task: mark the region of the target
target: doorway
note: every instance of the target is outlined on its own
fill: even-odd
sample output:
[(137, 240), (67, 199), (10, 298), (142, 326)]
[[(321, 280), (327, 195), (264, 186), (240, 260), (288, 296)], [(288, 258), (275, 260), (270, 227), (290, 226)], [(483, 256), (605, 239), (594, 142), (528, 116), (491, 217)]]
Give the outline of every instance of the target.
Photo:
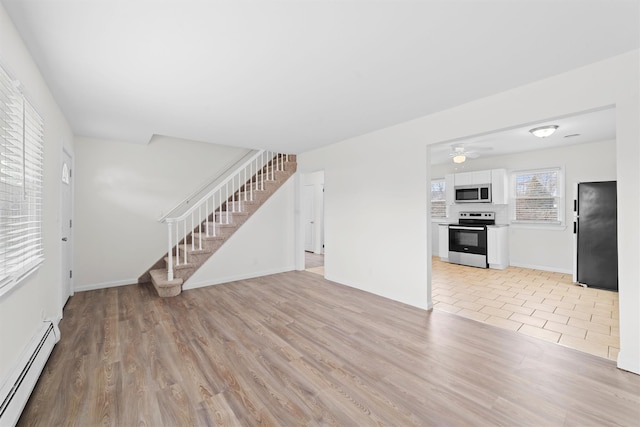
[(304, 254), (305, 270), (315, 273), (324, 275), (324, 171), (319, 171), (302, 175), (301, 196), (301, 204), (304, 239)]
[(61, 172), (61, 273), (61, 308), (65, 305), (68, 299), (73, 293), (73, 275), (72, 270), (73, 248), (72, 230), (73, 194), (73, 189), (72, 168), (73, 160), (71, 154), (65, 149), (63, 149)]
[[(431, 184), (429, 219), (432, 230), (444, 229), (444, 233), (432, 232), (430, 236), (432, 254), (437, 255), (429, 259), (430, 287), (434, 309), (440, 310), (559, 344), (616, 361), (619, 349), (619, 324), (618, 295), (614, 292), (577, 286), (571, 279), (573, 235), (573, 201), (575, 197), (569, 190), (578, 181), (608, 181), (616, 179), (615, 109), (605, 108), (505, 129), (488, 134), (447, 142), (429, 147), (428, 179)], [(508, 266), (505, 270), (495, 269), (487, 270), (447, 263), (448, 244), (446, 226), (440, 228), (439, 223), (456, 223), (461, 211), (491, 211), (496, 213), (496, 223), (508, 227)], [(548, 170), (557, 170), (560, 184), (556, 192), (559, 221), (555, 224), (535, 224), (519, 222), (516, 216), (516, 181), (523, 175), (535, 176)], [(452, 198), (440, 197), (438, 179), (455, 186), (457, 174), (506, 168), (510, 182), (509, 197), (504, 204), (455, 204)], [(558, 133), (544, 140), (544, 146), (530, 134), (530, 129), (549, 122), (558, 125)], [(465, 149), (465, 159), (460, 163), (454, 159)], [(516, 146), (523, 150), (526, 144), (536, 144), (525, 151), (514, 151)]]

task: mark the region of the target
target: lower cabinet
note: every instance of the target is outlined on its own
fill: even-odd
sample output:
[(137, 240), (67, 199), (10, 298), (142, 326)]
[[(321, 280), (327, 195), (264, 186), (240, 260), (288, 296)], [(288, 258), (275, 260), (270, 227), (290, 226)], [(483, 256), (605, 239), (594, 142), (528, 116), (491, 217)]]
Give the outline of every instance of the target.
[(487, 254), (489, 266), (490, 268), (499, 269), (506, 269), (509, 265), (508, 234), (508, 226), (496, 227), (491, 227), (491, 226), (487, 228)]
[(439, 247), (439, 252), (438, 254), (442, 261), (448, 261), (449, 244), (448, 225), (444, 225), (440, 224), (438, 227), (439, 231), (438, 241)]

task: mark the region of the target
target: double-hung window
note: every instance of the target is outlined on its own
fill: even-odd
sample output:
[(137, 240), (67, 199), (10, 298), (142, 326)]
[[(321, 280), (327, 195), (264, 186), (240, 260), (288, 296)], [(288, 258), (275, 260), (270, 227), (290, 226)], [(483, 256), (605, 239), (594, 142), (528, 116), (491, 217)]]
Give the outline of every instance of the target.
[(536, 224), (559, 225), (563, 223), (564, 209), (564, 189), (562, 168), (548, 168), (513, 172), (511, 177), (512, 191), (512, 207), (511, 218), (513, 223), (525, 223)]
[(446, 210), (446, 206), (445, 179), (435, 179), (431, 181), (431, 218), (446, 218), (447, 215)]
[(0, 295), (38, 267), (43, 262), (42, 223), (43, 159), (43, 120), (20, 91), (15, 81), (0, 66)]

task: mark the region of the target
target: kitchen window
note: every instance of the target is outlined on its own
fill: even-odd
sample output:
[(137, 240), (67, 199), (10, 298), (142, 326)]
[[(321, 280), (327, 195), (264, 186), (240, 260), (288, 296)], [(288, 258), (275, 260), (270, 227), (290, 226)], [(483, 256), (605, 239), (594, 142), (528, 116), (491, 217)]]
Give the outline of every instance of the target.
[(43, 120), (19, 90), (20, 84), (12, 79), (2, 67), (0, 67), (0, 294), (4, 293), (36, 269), (43, 262), (42, 227), (43, 143)]
[(514, 223), (559, 225), (563, 224), (564, 209), (563, 172), (561, 168), (547, 168), (512, 172), (511, 178), (511, 194), (513, 202), (511, 206), (511, 219)]
[(435, 179), (431, 181), (431, 218), (447, 218), (446, 207), (446, 196), (445, 179)]

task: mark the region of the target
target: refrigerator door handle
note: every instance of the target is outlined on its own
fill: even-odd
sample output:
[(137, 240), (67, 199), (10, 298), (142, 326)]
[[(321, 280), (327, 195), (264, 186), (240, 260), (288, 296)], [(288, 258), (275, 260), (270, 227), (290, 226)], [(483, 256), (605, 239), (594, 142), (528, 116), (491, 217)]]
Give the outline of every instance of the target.
[(577, 234), (577, 223), (578, 222), (574, 221), (573, 226), (573, 234)]

